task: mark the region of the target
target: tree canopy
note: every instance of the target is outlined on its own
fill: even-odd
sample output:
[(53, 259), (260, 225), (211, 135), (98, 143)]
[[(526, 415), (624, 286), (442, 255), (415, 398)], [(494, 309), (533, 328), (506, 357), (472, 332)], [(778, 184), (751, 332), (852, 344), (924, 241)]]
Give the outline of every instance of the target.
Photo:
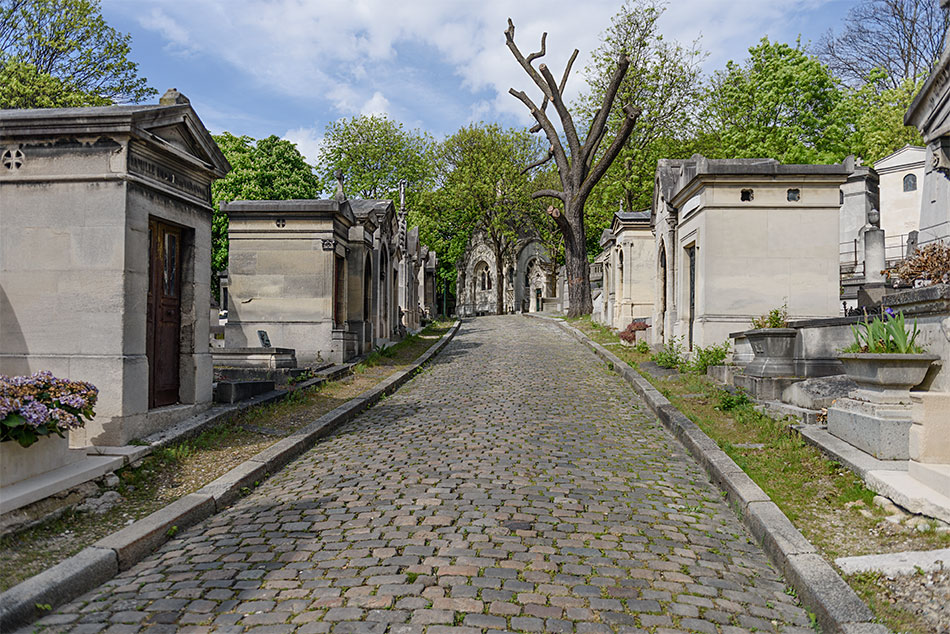
[(1, 0), (0, 5), (0, 72), (4, 81), (0, 84), (0, 107), (11, 108), (104, 105), (119, 102), (139, 102), (158, 93), (139, 75), (137, 64), (129, 59), (132, 37), (110, 27), (102, 16), (98, 0)]
[(749, 57), (742, 65), (730, 60), (724, 70), (716, 73), (710, 83), (705, 115), (708, 126), (715, 136), (715, 153), (717, 157), (742, 158), (775, 158), (784, 163), (822, 163), (833, 162), (846, 153), (846, 126), (839, 116), (842, 96), (837, 81), (828, 68), (815, 57), (807, 54), (800, 45), (792, 46), (763, 38), (759, 44), (749, 49)]
[(212, 226), (212, 272), (226, 269), (228, 252), (228, 220), (226, 214), (220, 211), (220, 203), (238, 200), (277, 200), (319, 198), (320, 184), (313, 171), (292, 142), (273, 136), (258, 140), (245, 136), (235, 136), (227, 132), (213, 137), (233, 169), (223, 178), (212, 183), (212, 199), (214, 211)]
[(588, 89), (578, 101), (582, 116), (588, 125), (595, 116), (619, 56), (624, 54), (630, 61), (630, 68), (620, 83), (616, 100), (607, 120), (607, 126), (614, 135), (624, 120), (621, 104), (635, 104), (641, 111), (628, 140), (591, 195), (585, 211), (586, 235), (591, 256), (598, 251), (601, 232), (621, 205), (630, 212), (650, 205), (657, 159), (667, 156), (692, 137), (696, 129), (697, 114), (702, 97), (702, 77), (700, 65), (705, 57), (697, 42), (686, 45), (666, 40), (660, 32), (658, 22), (666, 7), (658, 0), (626, 0), (605, 31), (586, 71)]
[(336, 188), (335, 170), (342, 170), (348, 196), (366, 199), (397, 198), (400, 181), (406, 181), (408, 199), (415, 203), (415, 195), (431, 187), (433, 176), (431, 152), (433, 140), (428, 134), (417, 131), (407, 131), (402, 124), (383, 115), (361, 116), (328, 123), (317, 161), (321, 190), (330, 195)]

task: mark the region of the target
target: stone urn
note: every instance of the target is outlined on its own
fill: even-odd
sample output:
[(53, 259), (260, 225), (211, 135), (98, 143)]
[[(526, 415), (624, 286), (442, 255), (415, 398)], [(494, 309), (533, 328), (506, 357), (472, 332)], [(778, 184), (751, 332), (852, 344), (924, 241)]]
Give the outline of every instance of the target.
[(756, 377), (788, 377), (795, 376), (794, 357), (794, 352), (797, 330), (793, 328), (762, 328), (746, 331), (745, 335), (754, 354), (754, 358), (744, 369), (745, 374)]
[(927, 353), (908, 354), (890, 353), (842, 353), (837, 356), (842, 363), (846, 373), (859, 387), (849, 397), (874, 403), (889, 404), (911, 404), (910, 390), (923, 381), (933, 361), (939, 360), (939, 355)]

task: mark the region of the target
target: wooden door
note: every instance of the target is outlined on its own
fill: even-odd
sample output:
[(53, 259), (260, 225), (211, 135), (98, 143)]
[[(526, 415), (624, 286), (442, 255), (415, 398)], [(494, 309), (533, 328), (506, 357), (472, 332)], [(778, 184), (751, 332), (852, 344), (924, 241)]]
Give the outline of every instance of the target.
[(696, 285), (696, 280), (695, 245), (687, 247), (689, 282), (689, 313), (688, 336), (688, 350), (693, 350), (694, 332), (694, 319), (695, 307)]
[(181, 229), (150, 218), (149, 227), (149, 284), (147, 310), (147, 355), (149, 370), (149, 409), (177, 403), (179, 399), (180, 332), (181, 310)]

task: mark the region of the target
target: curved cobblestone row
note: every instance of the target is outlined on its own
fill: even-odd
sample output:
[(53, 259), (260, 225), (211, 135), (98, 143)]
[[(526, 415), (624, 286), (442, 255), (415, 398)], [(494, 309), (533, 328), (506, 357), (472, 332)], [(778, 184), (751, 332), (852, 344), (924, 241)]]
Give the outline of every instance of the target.
[(40, 622), (48, 630), (129, 632), (200, 631), (440, 633), (510, 629), (525, 632), (743, 632), (747, 631), (810, 632), (808, 615), (786, 591), (784, 582), (697, 465), (649, 413), (631, 389), (586, 350), (552, 325), (514, 315), (469, 321), (434, 363), (403, 389), (342, 428), (229, 509), (180, 534), (151, 557)]

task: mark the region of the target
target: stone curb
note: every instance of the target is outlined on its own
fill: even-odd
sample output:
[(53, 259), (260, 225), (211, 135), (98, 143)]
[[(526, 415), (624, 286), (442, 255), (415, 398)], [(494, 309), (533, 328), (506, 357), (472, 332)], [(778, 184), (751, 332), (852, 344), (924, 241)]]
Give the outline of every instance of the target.
[(714, 484), (724, 491), (727, 499), (742, 521), (796, 592), (801, 602), (815, 614), (822, 631), (852, 634), (886, 634), (891, 631), (884, 625), (872, 622), (873, 614), (828, 562), (823, 559), (812, 544), (801, 534), (761, 488), (757, 486), (717, 444), (633, 368), (601, 345), (593, 341), (582, 332), (559, 319), (528, 315), (533, 318), (550, 321), (585, 345), (623, 377), (673, 435), (687, 448), (695, 460), (700, 463)]
[(406, 383), (452, 340), (460, 328), (462, 321), (458, 321), (408, 369), (394, 373), (372, 388), (341, 405), (247, 460), (212, 482), (99, 541), (49, 569), (28, 579), (0, 594), (0, 631), (11, 631), (43, 617), (47, 611), (37, 605), (57, 607), (91, 590), (145, 558), (177, 533), (224, 509), (261, 481), (309, 449), (320, 439), (342, 424), (349, 421)]

